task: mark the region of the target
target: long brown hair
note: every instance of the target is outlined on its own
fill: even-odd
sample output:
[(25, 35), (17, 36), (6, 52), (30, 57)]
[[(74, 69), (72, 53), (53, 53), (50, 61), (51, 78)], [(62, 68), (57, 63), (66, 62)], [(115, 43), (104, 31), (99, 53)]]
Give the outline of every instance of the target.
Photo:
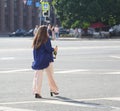
[(37, 33), (36, 32), (33, 42), (33, 46), (32, 44), (33, 48), (37, 49), (43, 44), (46, 42), (47, 42), (48, 38), (47, 30), (47, 26), (43, 25), (41, 26), (39, 26)]

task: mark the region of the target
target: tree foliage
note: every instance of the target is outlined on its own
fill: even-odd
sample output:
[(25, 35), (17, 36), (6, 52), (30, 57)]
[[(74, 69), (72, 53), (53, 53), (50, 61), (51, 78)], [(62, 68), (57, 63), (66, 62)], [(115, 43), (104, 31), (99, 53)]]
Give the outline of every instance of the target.
[(55, 11), (60, 20), (62, 25), (65, 27), (79, 27), (83, 26), (84, 23), (90, 23), (99, 22), (103, 22), (107, 25), (113, 25), (119, 23), (120, 23), (120, 0), (53, 0), (53, 2), (52, 3), (56, 11)]

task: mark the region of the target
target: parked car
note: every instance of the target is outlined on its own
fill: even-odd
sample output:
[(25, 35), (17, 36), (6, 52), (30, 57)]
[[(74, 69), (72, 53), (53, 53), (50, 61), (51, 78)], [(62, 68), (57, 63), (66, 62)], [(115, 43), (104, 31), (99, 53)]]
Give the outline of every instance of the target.
[(64, 34), (69, 34), (69, 30), (63, 28), (59, 28), (59, 35)]
[(86, 29), (82, 29), (81, 33), (83, 37), (84, 36), (93, 36), (93, 34), (95, 31), (95, 29), (93, 28), (90, 28)]
[(24, 36), (24, 35), (26, 31), (22, 29), (17, 29), (16, 31), (9, 34), (9, 37), (16, 36)]
[(110, 36), (120, 36), (120, 24), (118, 25), (116, 25), (110, 28), (109, 30)]
[(28, 32), (24, 33), (24, 36), (34, 36), (33, 32), (34, 30), (35, 29), (30, 29)]

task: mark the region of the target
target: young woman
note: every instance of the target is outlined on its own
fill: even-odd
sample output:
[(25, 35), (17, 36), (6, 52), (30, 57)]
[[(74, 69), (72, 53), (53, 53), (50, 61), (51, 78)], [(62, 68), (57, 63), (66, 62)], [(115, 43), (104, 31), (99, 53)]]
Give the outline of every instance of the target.
[(52, 97), (54, 93), (56, 95), (60, 94), (58, 92), (58, 88), (54, 80), (53, 75), (54, 71), (53, 73), (53, 51), (56, 51), (56, 53), (58, 49), (57, 47), (53, 48), (52, 47), (51, 42), (49, 36), (48, 38), (47, 27), (43, 25), (39, 27), (37, 32), (34, 38), (33, 43), (33, 56), (34, 60), (32, 64), (32, 68), (35, 70), (35, 74), (33, 80), (33, 93), (35, 94), (35, 98), (42, 98), (41, 93), (42, 82), (43, 70), (45, 69), (46, 72), (48, 77), (48, 80), (50, 88), (50, 93)]

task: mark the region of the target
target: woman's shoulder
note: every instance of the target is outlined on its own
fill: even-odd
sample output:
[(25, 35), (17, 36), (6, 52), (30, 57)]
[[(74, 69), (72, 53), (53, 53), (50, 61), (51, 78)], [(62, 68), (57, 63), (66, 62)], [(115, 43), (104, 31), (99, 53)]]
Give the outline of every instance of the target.
[(51, 41), (49, 37), (48, 36), (47, 42), (50, 42)]
[(51, 40), (48, 36), (48, 38), (44, 45), (46, 46), (50, 46), (48, 45), (51, 44)]

